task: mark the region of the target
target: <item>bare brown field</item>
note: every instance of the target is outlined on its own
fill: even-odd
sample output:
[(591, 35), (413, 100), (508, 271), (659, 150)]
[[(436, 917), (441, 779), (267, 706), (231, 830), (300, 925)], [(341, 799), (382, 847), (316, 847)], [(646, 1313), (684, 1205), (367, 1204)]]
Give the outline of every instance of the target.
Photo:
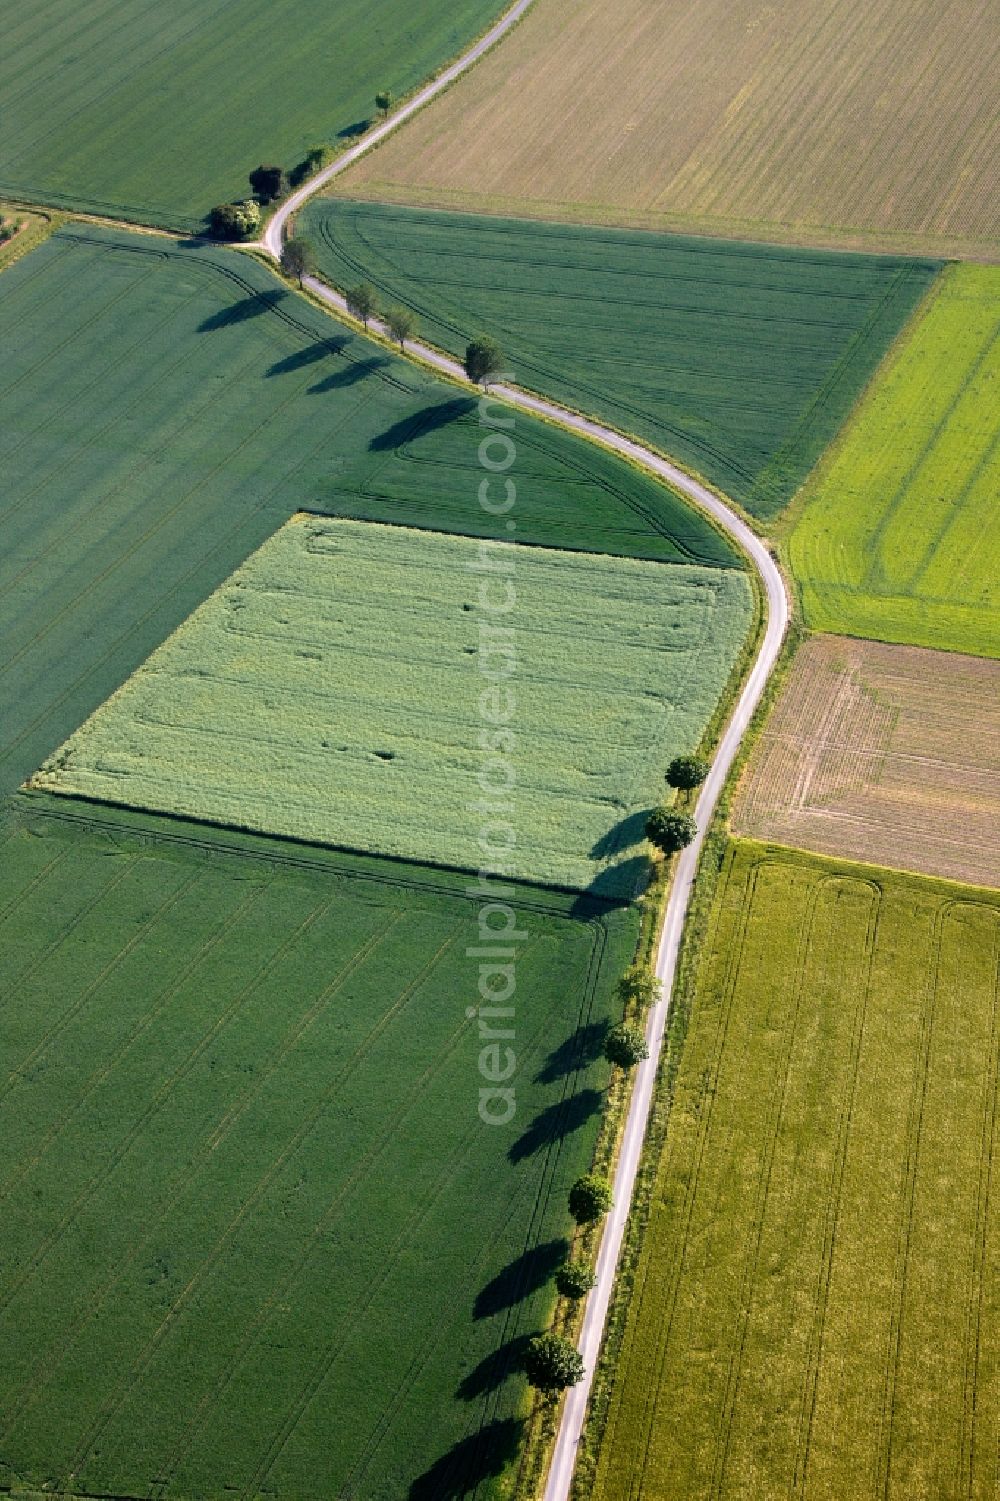
[(495, 51), (429, 108), (337, 182), (339, 192), (394, 202), (835, 245), (844, 244), (989, 259), (1000, 259), (1000, 116), (994, 85), (1000, 64), (1000, 20), (993, 0), (676, 0), (538, 0), (525, 19)]
[(816, 635), (801, 647), (738, 787), (732, 817), (734, 832), (816, 851), (992, 887), (1000, 887), (1000, 662), (919, 648)]

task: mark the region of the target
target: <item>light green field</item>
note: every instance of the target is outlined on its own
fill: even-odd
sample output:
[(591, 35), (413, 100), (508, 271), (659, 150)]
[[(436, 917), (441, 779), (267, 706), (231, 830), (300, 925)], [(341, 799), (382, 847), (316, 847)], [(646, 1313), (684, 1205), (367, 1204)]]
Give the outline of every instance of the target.
[(184, 229), (197, 229), (211, 205), (248, 193), (247, 173), (263, 159), (292, 168), (316, 142), (334, 142), (373, 116), (376, 90), (407, 93), (458, 53), (502, 11), (504, 0), (383, 0), (374, 18), (369, 0), (130, 0), (39, 0), (5, 10), (0, 72), (4, 138), (0, 191), (38, 202)]
[(518, 1351), (552, 1317), (554, 1269), (567, 1252), (569, 1185), (591, 1163), (609, 1072), (599, 1052), (616, 978), (635, 952), (636, 913), (537, 889), (509, 888), (518, 927), (512, 1119), (491, 1127), (479, 1115), (478, 958), (480, 902), (466, 877), (191, 826), (34, 796), (0, 812), (0, 1385), (0, 1490), (181, 1501), (240, 1496), (286, 1501), (350, 1495), (372, 1501), (510, 1497), (499, 1477), (516, 1459), (527, 1395)]
[[(14, 789), (217, 587), (297, 509), (309, 509), (449, 531), (495, 534), (496, 522), (478, 502), (482, 429), (476, 400), (337, 324), (249, 257), (218, 247), (73, 223), (0, 274), (0, 763), (0, 793)], [(684, 562), (741, 566), (723, 535), (664, 485), (573, 435), (519, 413), (516, 420), (518, 539)]]
[(750, 843), (729, 848), (714, 909), (656, 1181), (596, 1476), (577, 1492), (596, 1501), (911, 1501), (995, 1501), (1000, 1430), (1000, 1201), (997, 1197), (1000, 895)]
[(1000, 269), (969, 265), (946, 270), (928, 305), (866, 397), (843, 436), (806, 488), (804, 507), (789, 537), (789, 557), (801, 591), (806, 623), (814, 629), (990, 656), (1000, 655), (1000, 291)]
[[(481, 545), (476, 541), (360, 522), (298, 517), (264, 545), (41, 769), (35, 786), (337, 845), (476, 870), (483, 861), (479, 832), (491, 817), (507, 818), (518, 830), (512, 873), (523, 879), (630, 895), (646, 864), (641, 852), (644, 815), (663, 793), (662, 774), (671, 756), (698, 744), (746, 637), (754, 608), (744, 574), (503, 545), (488, 550), (489, 572), (480, 572)], [(504, 789), (509, 769), (517, 788), (496, 812), (476, 810), (484, 795), (479, 776)], [(484, 600), (513, 606), (501, 615), (483, 607)], [(513, 690), (493, 704), (497, 680)]]

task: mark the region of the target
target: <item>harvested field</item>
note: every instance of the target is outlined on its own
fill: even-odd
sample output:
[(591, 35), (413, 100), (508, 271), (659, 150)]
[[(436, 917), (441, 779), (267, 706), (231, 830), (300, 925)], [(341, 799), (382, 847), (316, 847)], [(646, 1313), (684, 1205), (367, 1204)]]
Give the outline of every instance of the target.
[(842, 244), (961, 256), (1000, 258), (1000, 117), (995, 106), (995, 82), (1000, 66), (1000, 26), (991, 0), (749, 0), (541, 0), (500, 48), (378, 151), (355, 166), (341, 182), (346, 194), (430, 206), (833, 245)]
[(1000, 656), (1000, 406), (1000, 268), (952, 266), (941, 276), (922, 312), (883, 367), (834, 448), (822, 462), (803, 492), (800, 512), (789, 536), (789, 559), (800, 590), (806, 623), (814, 629), (995, 657)]
[(387, 861), (335, 856), (77, 805), (73, 815), (33, 798), (5, 816), (0, 834), (0, 1203), (0, 1487), (81, 1496), (177, 1498), (266, 1495), (277, 1501), (352, 1495), (375, 1501), (509, 1496), (497, 1477), (516, 1457), (525, 1394), (517, 1352), (551, 1317), (554, 1269), (568, 1248), (567, 1188), (590, 1161), (608, 1073), (599, 1053), (614, 981), (635, 951), (634, 914), (510, 887), (518, 929), (515, 1114), (505, 1126), (486, 1126), (479, 1114), (478, 959), (480, 902), (461, 881)]
[[(264, 545), (32, 778), (38, 787), (351, 848), (475, 870), (487, 859), (479, 838), (490, 817), (507, 818), (516, 829), (516, 848), (498, 847), (518, 878), (630, 897), (645, 872), (643, 818), (664, 793), (662, 775), (671, 757), (699, 743), (750, 629), (754, 604), (745, 575), (510, 546), (482, 550), (474, 541), (358, 522), (300, 517)], [(500, 790), (484, 806), (484, 782)], [(499, 616), (483, 600), (511, 605)]]
[(1000, 895), (742, 841), (729, 847), (700, 964), (696, 994), (662, 1146), (595, 1483), (578, 1491), (594, 1501), (780, 1501), (993, 1501), (1000, 1434), (1000, 1288), (1000, 1200), (994, 1190), (998, 1144)]
[(741, 780), (731, 811), (735, 833), (990, 887), (1000, 887), (1000, 664), (977, 658), (843, 638), (811, 637), (799, 650)]
[[(476, 402), (334, 323), (250, 258), (212, 247), (183, 247), (166, 238), (77, 225), (64, 228), (0, 275), (0, 450), (4, 479), (0, 508), (0, 794), (17, 786), (254, 550), (300, 507), (456, 531), (493, 532), (497, 523), (479, 505), (481, 427)], [(734, 567), (738, 561), (722, 536), (666, 488), (581, 440), (519, 414), (517, 422), (518, 537), (572, 547)]]
[(366, 277), (389, 304), (401, 302), (415, 310), (423, 334), (458, 356), (482, 327), (498, 338), (517, 381), (645, 439), (705, 476), (756, 515), (768, 519), (784, 506), (838, 430), (872, 373), (939, 269), (939, 263), (820, 252), (429, 212), (320, 198), (302, 210), (300, 226), (317, 247), (320, 271), (335, 285), (346, 289)]
[(504, 9), (503, 0), (385, 0), (373, 25), (369, 0), (199, 0), (166, 6), (159, 0), (115, 0), (112, 4), (82, 6), (74, 0), (42, 0), (6, 13), (0, 69), (0, 95), (4, 100), (4, 143), (0, 191), (43, 203), (185, 230), (198, 230), (212, 205), (249, 194), (247, 174), (263, 159), (290, 169), (318, 142), (341, 143), (374, 115), (374, 92), (384, 87), (401, 96), (441, 68)]

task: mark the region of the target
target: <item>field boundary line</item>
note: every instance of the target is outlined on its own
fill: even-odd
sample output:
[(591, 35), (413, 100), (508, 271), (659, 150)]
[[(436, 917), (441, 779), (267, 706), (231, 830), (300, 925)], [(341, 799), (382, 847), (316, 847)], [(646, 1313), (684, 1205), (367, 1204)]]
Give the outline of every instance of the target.
[[(676, 860), (654, 968), (662, 986), (662, 997), (650, 1010), (645, 1029), (650, 1056), (637, 1066), (614, 1176), (614, 1203), (605, 1225), (596, 1262), (596, 1285), (586, 1299), (579, 1341), (585, 1369), (584, 1379), (570, 1390), (563, 1405), (543, 1501), (568, 1501), (577, 1451), (581, 1441), (646, 1132), (652, 1110), (658, 1068), (669, 1017), (684, 923), (706, 835), (752, 718), (780, 656), (791, 614), (790, 596), (775, 557), (734, 504), (648, 446), (553, 401), (535, 396), (516, 385), (497, 383), (489, 388), (491, 396), (575, 433), (620, 456), (665, 483), (720, 528), (751, 563), (762, 587), (765, 624), (756, 656), (718, 742), (712, 765), (695, 806), (698, 834)], [(284, 228), (291, 217), (310, 197), (362, 153), (354, 147), (288, 199), (271, 222), (262, 241), (247, 247), (280, 262)], [(410, 358), (437, 371), (467, 391), (477, 391), (458, 362), (416, 340), (406, 347)], [(345, 300), (317, 278), (306, 277), (303, 287), (343, 320), (347, 312)], [(384, 323), (372, 319), (375, 332), (385, 337)]]
[(876, 896), (866, 931), (863, 968), (865, 982), (858, 987), (860, 997), (852, 1029), (849, 1059), (850, 1071), (839, 1114), (832, 1173), (824, 1221), (823, 1241), (799, 1416), (795, 1463), (791, 1488), (793, 1497), (803, 1497), (805, 1493), (826, 1332), (826, 1323), (844, 1184), (858, 1085), (858, 1076), (872, 994), (872, 985), (879, 924), (884, 896), (882, 888), (875, 883), (848, 877), (870, 887)]
[[(1000, 1069), (1000, 963), (994, 962), (995, 979), (989, 1052), (986, 1059), (980, 1176), (977, 1188), (977, 1207), (972, 1286), (965, 1350), (959, 1484), (968, 1501), (974, 1501), (975, 1489), (976, 1432), (976, 1394), (982, 1358), (982, 1327), (989, 1280), (987, 1259), (990, 1209), (994, 1185), (994, 1147), (1000, 1091), (998, 1084)], [(993, 945), (996, 958), (1000, 962), (1000, 932)]]
[(919, 1042), (914, 1063), (914, 1075), (908, 1110), (893, 1272), (890, 1314), (882, 1397), (877, 1423), (876, 1472), (872, 1494), (889, 1501), (892, 1479), (892, 1448), (896, 1392), (902, 1355), (902, 1337), (916, 1189), (931, 1057), (941, 983), (940, 958), (944, 925), (948, 914), (957, 901), (943, 903), (936, 913), (930, 947), (930, 964), (921, 1015)]
[(455, 81), (472, 67), (508, 33), (531, 7), (533, 0), (518, 0), (468, 49), (357, 143), (346, 150), (286, 199), (266, 227), (260, 246), (275, 258), (279, 258), (285, 226), (293, 214), (316, 192), (379, 144), (426, 104), (443, 92)]

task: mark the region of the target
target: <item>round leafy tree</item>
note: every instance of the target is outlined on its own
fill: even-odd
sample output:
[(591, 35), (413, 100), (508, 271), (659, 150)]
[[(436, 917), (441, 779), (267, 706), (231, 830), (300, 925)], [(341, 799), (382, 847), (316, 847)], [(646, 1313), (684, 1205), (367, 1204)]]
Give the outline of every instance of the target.
[(650, 1055), (642, 1030), (637, 1026), (627, 1023), (621, 1023), (608, 1032), (605, 1042), (605, 1055), (611, 1063), (626, 1069), (630, 1068)]
[(316, 268), (315, 254), (311, 242), (301, 237), (292, 237), (284, 244), (281, 255), (281, 266), (286, 275), (299, 281), (300, 285), (305, 276), (313, 274)]
[(634, 1009), (643, 1012), (659, 999), (661, 991), (661, 982), (648, 970), (638, 965), (629, 968), (617, 983), (617, 994), (624, 1010)]
[(281, 166), (261, 164), (249, 173), (250, 186), (262, 203), (272, 202), (283, 195), (287, 186), (284, 172)]
[(690, 790), (699, 786), (705, 781), (710, 768), (708, 762), (694, 755), (681, 755), (672, 760), (667, 768), (666, 781), (671, 787), (683, 790)]
[(613, 1201), (611, 1186), (607, 1179), (595, 1174), (587, 1174), (578, 1179), (570, 1190), (569, 1199), (569, 1208), (574, 1219), (580, 1224), (594, 1223), (603, 1217), (610, 1209)]
[(533, 1338), (527, 1347), (524, 1358), (524, 1368), (530, 1384), (546, 1394), (555, 1394), (577, 1384), (584, 1376), (584, 1364), (582, 1356), (572, 1343), (559, 1335), (549, 1332)]
[(675, 853), (691, 843), (697, 833), (697, 825), (692, 817), (666, 806), (661, 806), (654, 810), (647, 821), (645, 829), (647, 837), (651, 843), (665, 854)]
[(348, 311), (367, 326), (369, 322), (378, 312), (378, 304), (376, 291), (369, 283), (364, 282), (346, 291), (345, 296)]
[(478, 383), (485, 383), (491, 375), (495, 375), (501, 371), (505, 363), (503, 354), (498, 344), (489, 336), (480, 336), (468, 344), (464, 363), (469, 380)]
[(574, 1300), (582, 1298), (596, 1283), (596, 1274), (591, 1267), (580, 1261), (566, 1261), (556, 1272), (555, 1282), (559, 1293)]
[(218, 205), (211, 210), (209, 216), (210, 231), (214, 238), (224, 240), (248, 240), (260, 229), (260, 212), (258, 204), (252, 198), (243, 202)]

